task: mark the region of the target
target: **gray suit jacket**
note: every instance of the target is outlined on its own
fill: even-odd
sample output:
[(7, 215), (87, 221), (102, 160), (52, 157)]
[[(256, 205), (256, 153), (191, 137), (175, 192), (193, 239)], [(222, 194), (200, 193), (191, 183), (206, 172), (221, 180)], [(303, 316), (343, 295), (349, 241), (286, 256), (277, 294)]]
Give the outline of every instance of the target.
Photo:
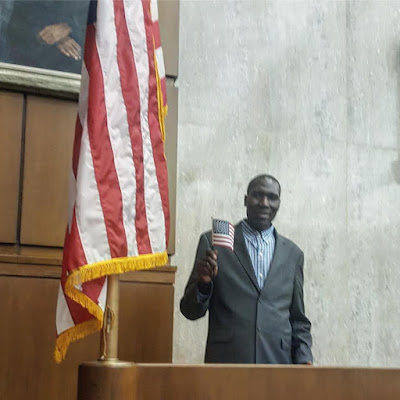
[[(312, 362), (310, 323), (305, 314), (303, 298), (303, 253), (294, 243), (275, 232), (276, 241), (273, 261), (263, 288), (259, 288), (242, 232), (241, 222), (235, 228), (234, 252), (222, 247), (218, 247), (218, 275), (214, 280), (211, 294), (205, 302), (199, 302), (197, 296), (197, 278), (193, 269), (180, 304), (181, 312), (189, 319), (194, 320), (204, 316), (209, 309), (209, 327), (205, 358), (205, 362), (216, 363), (237, 363), (298, 364)], [(211, 248), (211, 232), (207, 232), (200, 237), (196, 258), (204, 256), (207, 249)]]

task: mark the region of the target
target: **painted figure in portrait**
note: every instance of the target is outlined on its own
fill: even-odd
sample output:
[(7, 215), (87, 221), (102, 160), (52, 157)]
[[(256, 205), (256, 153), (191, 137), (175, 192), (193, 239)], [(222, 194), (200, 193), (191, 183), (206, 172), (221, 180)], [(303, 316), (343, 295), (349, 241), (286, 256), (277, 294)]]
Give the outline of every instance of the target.
[(65, 1), (51, 0), (0, 0), (0, 62), (75, 73), (80, 73), (82, 52), (83, 47), (89, 0), (69, 0)]

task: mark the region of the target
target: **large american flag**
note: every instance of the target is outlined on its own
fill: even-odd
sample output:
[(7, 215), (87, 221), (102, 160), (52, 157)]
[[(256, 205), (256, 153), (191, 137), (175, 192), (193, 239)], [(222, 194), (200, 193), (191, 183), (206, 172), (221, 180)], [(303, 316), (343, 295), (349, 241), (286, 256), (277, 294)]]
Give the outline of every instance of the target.
[(233, 225), (227, 221), (219, 219), (212, 219), (212, 246), (220, 246), (230, 248), (233, 252), (234, 244), (234, 235), (235, 229)]
[(146, 0), (101, 0), (91, 3), (86, 37), (78, 115), (76, 128), (70, 184), (69, 219), (65, 239), (61, 283), (58, 297), (56, 321), (57, 333), (55, 360), (60, 362), (65, 356), (69, 343), (101, 329), (107, 293), (107, 275), (167, 264), (167, 245), (169, 225), (168, 182), (163, 139), (165, 99), (161, 83), (165, 76), (162, 56), (159, 49), (159, 36), (157, 20), (157, 3)]

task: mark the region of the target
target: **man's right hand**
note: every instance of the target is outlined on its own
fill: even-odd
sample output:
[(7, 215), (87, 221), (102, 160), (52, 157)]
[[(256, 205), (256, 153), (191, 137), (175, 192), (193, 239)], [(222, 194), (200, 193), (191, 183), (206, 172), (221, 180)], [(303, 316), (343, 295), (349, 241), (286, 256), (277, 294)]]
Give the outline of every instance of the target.
[(76, 60), (80, 60), (81, 58), (81, 48), (79, 44), (73, 39), (68, 36), (68, 37), (60, 41), (57, 45), (57, 47), (61, 53), (68, 57), (70, 57)]
[(218, 272), (218, 266), (217, 262), (218, 250), (214, 250), (208, 249), (205, 256), (197, 260), (196, 264), (196, 268), (198, 280), (199, 283), (209, 284), (208, 283), (217, 276)]

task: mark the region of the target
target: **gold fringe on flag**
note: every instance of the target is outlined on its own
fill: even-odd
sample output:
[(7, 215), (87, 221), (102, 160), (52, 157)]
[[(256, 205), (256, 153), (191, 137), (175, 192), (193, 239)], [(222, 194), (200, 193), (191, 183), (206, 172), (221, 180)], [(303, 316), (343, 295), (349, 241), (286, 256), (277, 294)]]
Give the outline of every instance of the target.
[[(157, 86), (157, 94), (158, 112), (160, 129), (163, 142), (165, 143), (165, 134), (166, 136), (165, 127), (165, 119), (168, 113), (168, 105), (164, 105), (163, 95), (161, 85), (161, 81), (159, 76), (157, 59), (156, 58), (156, 53), (154, 50), (154, 57), (155, 67)], [(153, 37), (153, 45), (155, 49), (155, 41)]]
[(99, 305), (92, 300), (76, 287), (86, 282), (110, 275), (124, 273), (129, 271), (144, 270), (166, 265), (168, 261), (168, 255), (166, 251), (162, 253), (148, 254), (132, 257), (116, 258), (82, 266), (72, 272), (67, 278), (65, 285), (65, 294), (74, 301), (87, 309), (89, 313), (93, 315), (94, 319), (78, 324), (64, 332), (57, 338), (54, 356), (56, 362), (60, 363), (65, 357), (69, 344), (88, 335), (100, 330), (103, 324), (103, 311)]

